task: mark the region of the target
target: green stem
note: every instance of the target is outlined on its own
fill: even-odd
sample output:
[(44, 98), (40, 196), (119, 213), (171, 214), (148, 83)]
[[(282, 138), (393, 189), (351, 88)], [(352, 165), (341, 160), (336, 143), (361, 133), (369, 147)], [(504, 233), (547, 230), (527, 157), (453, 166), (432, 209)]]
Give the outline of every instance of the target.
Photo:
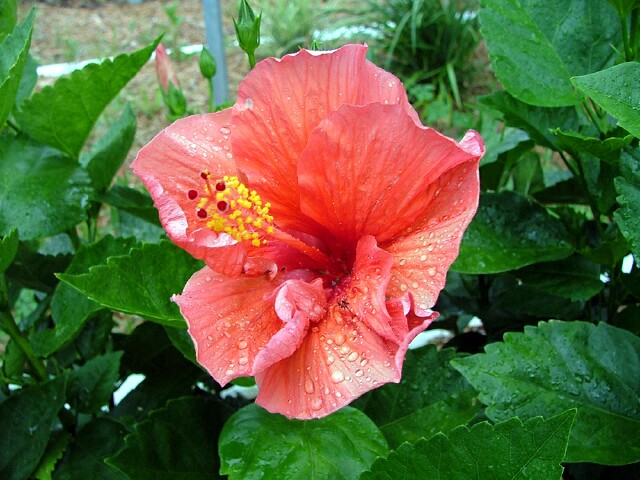
[(250, 69), (252, 69), (254, 68), (256, 63), (255, 56), (254, 52), (247, 52), (248, 57), (249, 61)]
[(68, 237), (69, 237), (74, 248), (75, 251), (79, 248), (81, 243), (76, 229), (75, 227), (70, 229), (67, 232)]
[(625, 57), (625, 61), (630, 62), (633, 58), (633, 54), (631, 48), (629, 33), (627, 27), (627, 18), (622, 16), (618, 17), (620, 18), (624, 48)]
[(640, 7), (635, 9), (631, 12), (630, 19), (631, 28), (630, 29), (630, 40), (631, 46), (632, 60), (636, 60), (638, 57), (638, 48), (640, 41), (640, 24)]
[(209, 112), (215, 112), (214, 88), (214, 87), (212, 79), (208, 79), (209, 87)]
[(590, 192), (586, 181), (582, 164), (579, 157), (575, 163), (568, 158), (563, 152), (559, 152), (559, 154), (565, 164), (576, 178), (579, 180), (587, 198), (595, 223), (601, 238), (603, 238), (605, 233), (600, 218), (601, 214), (593, 197)]
[(35, 354), (31, 345), (25, 336), (19, 329), (7, 305), (7, 308), (0, 309), (0, 325), (13, 340), (16, 344), (23, 352), (33, 368), (33, 372), (36, 378), (42, 382), (48, 380), (48, 375), (44, 363)]

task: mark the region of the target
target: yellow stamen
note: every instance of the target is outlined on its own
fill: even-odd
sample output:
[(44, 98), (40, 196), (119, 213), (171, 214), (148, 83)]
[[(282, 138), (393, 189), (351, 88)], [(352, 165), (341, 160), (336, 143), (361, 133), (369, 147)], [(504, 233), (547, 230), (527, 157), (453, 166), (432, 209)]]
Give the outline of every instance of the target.
[(213, 182), (209, 173), (205, 171), (201, 175), (205, 183), (204, 189), (205, 195), (201, 196), (196, 206), (198, 217), (206, 221), (205, 226), (213, 231), (226, 233), (238, 241), (250, 241), (253, 246), (258, 247), (266, 243), (262, 236), (273, 232), (272, 222), (273, 218), (269, 213), (270, 203), (263, 204), (261, 199), (257, 192), (250, 190), (235, 176), (226, 176)]

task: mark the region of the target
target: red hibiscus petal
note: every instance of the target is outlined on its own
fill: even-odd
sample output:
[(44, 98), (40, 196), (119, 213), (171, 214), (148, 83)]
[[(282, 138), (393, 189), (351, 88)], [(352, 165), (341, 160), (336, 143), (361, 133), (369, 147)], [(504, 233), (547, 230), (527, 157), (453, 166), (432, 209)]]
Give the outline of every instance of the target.
[(189, 332), (194, 341), (198, 361), (216, 380), (220, 385), (224, 385), (234, 378), (251, 375), (256, 357), (272, 338), (284, 325), (274, 309), (273, 291), (281, 283), (278, 279), (270, 280), (265, 276), (257, 277), (249, 277), (245, 276), (230, 278), (217, 273), (206, 267), (193, 275), (186, 285), (182, 294), (174, 296), (174, 300), (178, 305), (189, 326)]
[(326, 295), (320, 278), (310, 283), (299, 280), (290, 280), (286, 282), (279, 288), (275, 301), (275, 309), (279, 318), (286, 323), (269, 341), (265, 347), (257, 354), (253, 367), (253, 374), (262, 370), (293, 354), (302, 342), (309, 326), (310, 322), (316, 322), (326, 314)]
[(354, 245), (363, 235), (373, 235), (381, 245), (414, 223), (427, 207), (429, 199), (424, 193), (438, 177), (460, 163), (478, 159), (478, 155), (432, 129), (420, 126), (399, 105), (384, 105), (375, 103), (363, 106), (344, 105), (325, 119), (311, 134), (298, 166), (298, 174), (302, 212), (322, 225), (334, 237), (324, 242), (334, 245)]
[(470, 161), (454, 167), (429, 186), (428, 195), (430, 200), (424, 215), (415, 221), (415, 225), (382, 247), (395, 258), (388, 290), (392, 297), (410, 292), (417, 307), (421, 309), (430, 309), (435, 303), (439, 293), (445, 284), (447, 270), (458, 255), (461, 239), (477, 208), (479, 192), (479, 185), (477, 161)]
[(174, 242), (197, 258), (205, 260), (209, 266), (219, 272), (231, 275), (240, 273), (246, 259), (246, 245), (238, 244), (226, 234), (218, 234), (208, 229), (197, 215), (198, 198), (204, 187), (204, 180), (200, 177), (203, 171), (208, 170), (214, 178), (239, 174), (232, 156), (229, 143), (231, 109), (214, 114), (193, 116), (179, 120), (164, 130), (140, 151), (131, 167), (150, 193), (159, 212), (161, 221), (168, 235)]
[(404, 109), (417, 120), (417, 115), (408, 102), (404, 88), (399, 80), (366, 60), (366, 45), (348, 45), (332, 52), (310, 52), (305, 50), (279, 59), (270, 58), (257, 64), (240, 85), (232, 120), (234, 127), (233, 148), (239, 167), (247, 176), (253, 187), (259, 190), (264, 200), (272, 203), (271, 213), (280, 226), (303, 228), (309, 221), (300, 218), (297, 173), (298, 160), (312, 130), (329, 114), (343, 104), (363, 105), (373, 102), (402, 104)]
[(371, 236), (365, 236), (357, 243), (356, 256), (352, 273), (344, 278), (333, 290), (332, 305), (338, 307), (335, 315), (351, 316), (360, 318), (380, 336), (391, 341), (397, 341), (396, 335), (390, 326), (391, 318), (387, 312), (385, 296), (393, 262), (393, 256), (377, 247), (375, 238)]
[(325, 416), (348, 404), (364, 393), (385, 383), (399, 381), (405, 353), (410, 342), (417, 334), (425, 329), (438, 314), (412, 322), (409, 329), (401, 302), (389, 305), (389, 311), (394, 313), (393, 323), (405, 325), (397, 329), (406, 332), (400, 344), (382, 338), (357, 317), (345, 318), (337, 305), (331, 306), (329, 315), (309, 332), (300, 346), (293, 355), (275, 364), (255, 376), (260, 389), (256, 402), (271, 412), (282, 414), (290, 418), (310, 419)]

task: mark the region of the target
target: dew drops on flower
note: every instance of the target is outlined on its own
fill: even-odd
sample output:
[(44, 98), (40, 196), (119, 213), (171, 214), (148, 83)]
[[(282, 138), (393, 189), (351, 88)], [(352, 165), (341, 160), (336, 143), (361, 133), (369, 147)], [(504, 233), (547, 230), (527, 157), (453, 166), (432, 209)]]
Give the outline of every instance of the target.
[(152, 196), (170, 240), (206, 264), (174, 298), (188, 325), (199, 361), (221, 386), (238, 377), (254, 376), (259, 389), (256, 402), (270, 411), (301, 419), (323, 417), (346, 405), (364, 393), (386, 383), (400, 381), (405, 352), (411, 340), (438, 316), (432, 310), (465, 230), (478, 207), (478, 165), (485, 149), (480, 135), (471, 130), (458, 142), (422, 125), (399, 79), (368, 61), (365, 45), (348, 45), (335, 51), (298, 53), (259, 62), (240, 84), (235, 106), (216, 113), (188, 117), (172, 124), (141, 150), (132, 167)]

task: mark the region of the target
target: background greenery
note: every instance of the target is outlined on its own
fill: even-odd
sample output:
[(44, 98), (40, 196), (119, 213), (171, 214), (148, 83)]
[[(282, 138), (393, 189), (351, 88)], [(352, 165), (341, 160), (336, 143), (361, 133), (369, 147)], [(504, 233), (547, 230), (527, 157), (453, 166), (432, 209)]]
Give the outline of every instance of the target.
[[(639, 2), (635, 0), (481, 0), (480, 5), (441, 0), (366, 2), (356, 13), (339, 4), (269, 1), (262, 4), (263, 42), (255, 54), (280, 53), (302, 46), (334, 46), (317, 34), (332, 26), (355, 36), (367, 34), (374, 60), (401, 76), (423, 121), (459, 138), (466, 128), (477, 128), (486, 140), (487, 152), (480, 165), (482, 191), (479, 211), (469, 228), (436, 309), (443, 315), (433, 327), (450, 329), (454, 337), (443, 349), (431, 345), (408, 352), (402, 382), (376, 389), (334, 415), (316, 421), (292, 421), (265, 412), (246, 398), (228, 396), (198, 365), (181, 316), (169, 299), (201, 264), (166, 240), (149, 196), (119, 174), (136, 136), (136, 114), (123, 101), (106, 128), (94, 129), (108, 105), (147, 62), (157, 42), (78, 71), (46, 87), (37, 86), (36, 62), (29, 53), (38, 14), (18, 15), (16, 0), (0, 0), (0, 349), (0, 477), (9, 479), (320, 478), (371, 479), (418, 478), (637, 479), (640, 475), (640, 283), (637, 262), (640, 255), (640, 125)], [(123, 397), (115, 391), (134, 373), (141, 382)], [(168, 9), (169, 32), (180, 25), (180, 11)], [(466, 327), (473, 318), (482, 320), (482, 329)]]

